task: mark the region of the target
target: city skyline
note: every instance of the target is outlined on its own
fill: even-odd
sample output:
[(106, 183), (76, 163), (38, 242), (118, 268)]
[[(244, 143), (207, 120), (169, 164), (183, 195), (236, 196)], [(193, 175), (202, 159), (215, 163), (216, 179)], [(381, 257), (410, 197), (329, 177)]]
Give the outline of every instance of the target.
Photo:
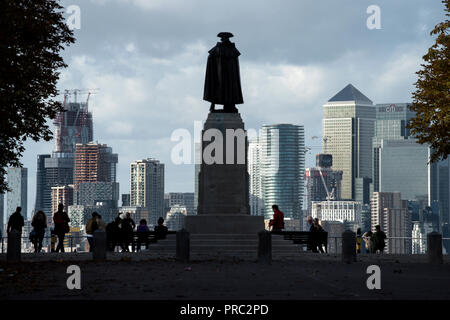
[[(166, 164), (166, 190), (188, 192), (194, 190), (193, 165), (174, 165), (170, 160), (170, 151), (174, 144), (170, 139), (172, 131), (181, 127), (193, 131), (194, 120), (201, 120), (209, 105), (201, 99), (207, 48), (216, 42), (215, 33), (206, 32), (202, 27), (206, 22), (216, 31), (231, 30), (244, 53), (241, 58), (244, 104), (240, 109), (248, 128), (261, 128), (264, 124), (291, 123), (305, 126), (305, 146), (319, 145), (311, 137), (321, 135), (322, 106), (329, 98), (348, 83), (352, 83), (375, 103), (396, 102), (409, 102), (421, 59), (433, 40), (427, 34), (443, 16), (441, 4), (438, 0), (433, 5), (416, 2), (407, 8), (400, 3), (379, 2), (382, 20), (382, 30), (369, 30), (366, 26), (368, 1), (345, 6), (330, 2), (321, 4), (298, 4), (291, 2), (274, 14), (272, 2), (261, 2), (256, 8), (245, 3), (230, 21), (220, 15), (217, 5), (193, 3), (192, 8), (180, 21), (169, 18), (180, 17), (187, 4), (159, 3), (152, 7), (142, 1), (88, 1), (80, 5), (82, 22), (81, 29), (75, 31), (77, 43), (63, 53), (70, 67), (63, 71), (59, 86), (61, 92), (69, 88), (99, 88), (98, 93), (90, 98), (90, 109), (94, 116), (95, 139), (109, 145), (119, 154), (118, 179), (121, 194), (128, 193), (128, 165), (135, 160), (153, 157)], [(27, 142), (23, 162), (29, 170), (28, 193), (28, 212), (35, 204), (36, 154), (49, 154), (55, 141), (37, 143)], [(119, 17), (125, 13), (133, 14), (144, 33), (129, 29)], [(167, 28), (155, 28), (159, 32), (147, 32), (161, 19), (158, 15), (165, 16)], [(273, 23), (263, 26), (249, 14), (254, 11), (262, 18), (270, 18)], [(306, 157), (306, 167), (313, 167), (315, 154), (321, 149), (313, 149)], [(285, 31), (288, 23), (299, 31), (297, 39)], [(188, 105), (190, 112), (180, 117), (173, 116)], [(211, 21), (207, 15), (217, 17), (217, 21)], [(64, 6), (71, 5), (70, 1), (63, 1)], [(356, 41), (359, 45), (356, 49), (352, 46)], [(253, 20), (255, 27), (248, 28)], [(312, 11), (315, 21), (310, 19)], [(346, 34), (344, 38), (335, 34)]]

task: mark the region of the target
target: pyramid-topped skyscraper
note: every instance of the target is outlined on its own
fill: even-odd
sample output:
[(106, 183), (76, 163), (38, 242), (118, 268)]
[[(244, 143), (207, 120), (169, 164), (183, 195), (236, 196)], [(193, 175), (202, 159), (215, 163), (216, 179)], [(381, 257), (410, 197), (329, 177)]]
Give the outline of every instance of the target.
[(371, 144), (374, 133), (374, 125), (376, 117), (376, 111), (372, 101), (351, 84), (348, 85), (331, 98), (323, 107), (323, 119), (322, 123), (323, 141), (323, 153), (330, 154), (333, 156), (333, 169), (343, 171), (341, 195), (342, 199), (356, 199), (359, 185), (366, 179), (370, 179), (372, 172), (372, 167), (371, 156), (372, 152)]

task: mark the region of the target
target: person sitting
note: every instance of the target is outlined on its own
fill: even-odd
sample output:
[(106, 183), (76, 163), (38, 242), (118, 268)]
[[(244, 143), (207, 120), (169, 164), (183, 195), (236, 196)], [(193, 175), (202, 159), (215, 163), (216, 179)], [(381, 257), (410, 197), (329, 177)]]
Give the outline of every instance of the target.
[(158, 225), (154, 227), (155, 235), (157, 240), (166, 239), (167, 231), (168, 233), (168, 229), (167, 227), (163, 225), (164, 221), (165, 220), (161, 217), (157, 220)]
[(275, 204), (271, 206), (274, 213), (273, 218), (269, 223), (269, 227), (272, 227), (272, 232), (281, 232), (284, 227), (284, 214), (281, 210), (280, 212), (278, 205)]
[(149, 243), (149, 237), (150, 230), (148, 226), (147, 227), (147, 222), (145, 219), (141, 219), (140, 222), (139, 226), (137, 228), (138, 239), (137, 240), (137, 247), (136, 251), (140, 251), (142, 243), (146, 244), (145, 245), (145, 247), (148, 251)]

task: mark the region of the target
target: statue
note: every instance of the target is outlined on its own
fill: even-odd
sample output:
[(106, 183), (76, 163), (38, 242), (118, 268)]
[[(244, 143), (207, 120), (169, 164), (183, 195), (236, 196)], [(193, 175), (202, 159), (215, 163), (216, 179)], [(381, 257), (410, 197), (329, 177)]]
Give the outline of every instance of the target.
[[(235, 105), (243, 103), (243, 99), (240, 80), (239, 63), (238, 58), (240, 53), (236, 48), (234, 43), (230, 42), (229, 38), (233, 37), (233, 34), (226, 32), (220, 32), (217, 36), (221, 38), (221, 42), (218, 42), (209, 52), (208, 56), (203, 99), (207, 101), (211, 102), (210, 112), (220, 112), (237, 113), (238, 111)], [(215, 110), (215, 104), (219, 104), (224, 105), (223, 111), (219, 110)]]

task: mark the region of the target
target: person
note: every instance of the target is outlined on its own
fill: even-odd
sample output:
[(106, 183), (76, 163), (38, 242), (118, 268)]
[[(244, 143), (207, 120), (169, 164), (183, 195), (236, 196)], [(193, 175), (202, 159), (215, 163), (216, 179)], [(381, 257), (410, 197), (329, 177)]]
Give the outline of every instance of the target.
[(275, 204), (271, 206), (274, 213), (273, 218), (269, 223), (269, 227), (272, 227), (272, 232), (278, 232), (282, 231), (283, 228), (284, 230), (284, 214), (281, 210), (280, 212), (278, 205)]
[(385, 241), (386, 237), (385, 233), (381, 230), (380, 225), (376, 225), (375, 228), (376, 230), (372, 237), (374, 240), (374, 253), (377, 253), (378, 251), (382, 254), (385, 246)]
[(138, 238), (137, 243), (137, 247), (136, 251), (140, 251), (142, 243), (144, 243), (147, 250), (149, 246), (149, 240), (148, 236), (150, 231), (149, 227), (147, 226), (147, 222), (145, 219), (141, 219), (138, 227), (137, 228)]
[(106, 225), (104, 221), (102, 220), (102, 216), (99, 214), (97, 214), (96, 221), (98, 225), (99, 230), (106, 231)]
[(63, 211), (64, 207), (64, 206), (61, 202), (58, 206), (58, 210), (54, 214), (53, 219), (55, 227), (54, 228), (54, 233), (58, 238), (58, 244), (56, 248), (56, 252), (60, 251), (64, 253), (64, 240), (65, 234), (69, 232), (70, 230), (69, 224), (70, 220), (68, 216), (67, 212)]
[(127, 212), (125, 218), (121, 220), (121, 228), (124, 242), (125, 250), (123, 251), (129, 252), (129, 246), (131, 242), (132, 248), (132, 252), (136, 251), (135, 250), (133, 238), (133, 234), (135, 226), (136, 226), (134, 221), (131, 217), (131, 216), (130, 212)]
[(121, 245), (120, 232), (121, 232), (120, 225), (120, 218), (116, 218), (116, 219), (106, 225), (105, 230), (106, 230), (107, 242), (108, 250), (110, 251), (114, 251), (117, 245)]
[(42, 244), (45, 233), (45, 229), (47, 228), (47, 219), (45, 214), (43, 211), (39, 210), (33, 215), (31, 226), (32, 224), (34, 235), (34, 239), (33, 244), (35, 248), (35, 253), (41, 252), (42, 248)]
[(365, 242), (366, 253), (372, 253), (372, 244), (371, 246), (372, 240), (372, 236), (373, 234), (371, 230), (369, 230), (363, 234), (363, 238)]
[(164, 221), (165, 220), (161, 217), (159, 217), (158, 222), (157, 220), (158, 225), (154, 227), (155, 235), (157, 240), (165, 239), (168, 231), (168, 229), (167, 227), (163, 225)]
[(99, 229), (99, 226), (97, 222), (97, 218), (98, 214), (97, 212), (93, 212), (90, 219), (88, 219), (86, 223), (85, 230), (87, 238), (89, 245), (89, 252), (93, 252), (93, 235), (96, 230)]
[(357, 253), (361, 253), (362, 238), (361, 229), (362, 228), (358, 228), (357, 230), (356, 237), (356, 249)]
[(307, 217), (306, 225), (306, 229), (305, 231), (309, 232), (311, 228), (311, 227), (313, 224), (313, 218), (310, 216)]
[(24, 225), (24, 219), (22, 215), (21, 214), (21, 207), (17, 207), (15, 212), (10, 215), (7, 226), (7, 233), (9, 233), (13, 230), (18, 231), (21, 235), (22, 233), (22, 229)]
[(324, 230), (320, 224), (319, 223), (319, 219), (315, 218), (312, 225), (310, 229), (311, 235), (311, 250), (316, 253), (320, 251), (321, 253), (325, 253), (322, 245), (322, 238), (320, 234), (317, 233), (324, 232)]

